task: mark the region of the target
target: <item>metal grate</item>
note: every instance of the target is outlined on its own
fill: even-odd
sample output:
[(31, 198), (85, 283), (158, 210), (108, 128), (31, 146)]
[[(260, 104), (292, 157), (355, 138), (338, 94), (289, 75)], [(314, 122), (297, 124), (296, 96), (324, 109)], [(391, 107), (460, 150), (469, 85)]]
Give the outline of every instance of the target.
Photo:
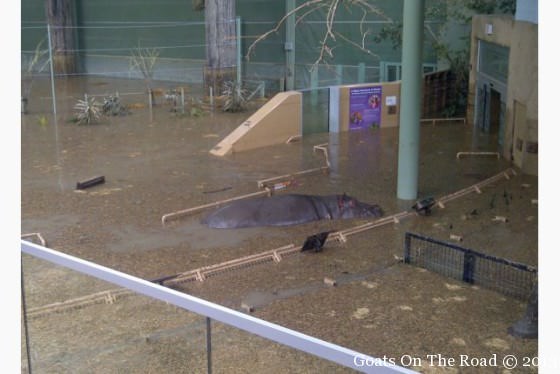
[(405, 235), (405, 245), (404, 262), (418, 266), (443, 275), (501, 293), (505, 295), (523, 300), (528, 300), (533, 286), (537, 281), (537, 269), (527, 265), (492, 256), (452, 244), (416, 234), (408, 232)]

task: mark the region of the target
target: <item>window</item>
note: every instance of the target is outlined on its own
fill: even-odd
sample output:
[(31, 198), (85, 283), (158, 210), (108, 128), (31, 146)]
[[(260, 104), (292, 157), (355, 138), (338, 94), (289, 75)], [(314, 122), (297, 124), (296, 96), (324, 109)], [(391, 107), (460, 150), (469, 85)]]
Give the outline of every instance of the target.
[[(397, 81), (402, 79), (402, 63), (392, 62), (383, 62), (383, 60), (380, 64), (380, 72), (381, 70), (380, 81), (385, 82)], [(423, 73), (426, 74), (437, 70), (437, 65), (430, 63), (425, 63), (421, 66), (423, 66)]]
[(509, 52), (509, 48), (480, 40), (479, 42), (478, 71), (483, 73), (492, 78), (507, 85)]

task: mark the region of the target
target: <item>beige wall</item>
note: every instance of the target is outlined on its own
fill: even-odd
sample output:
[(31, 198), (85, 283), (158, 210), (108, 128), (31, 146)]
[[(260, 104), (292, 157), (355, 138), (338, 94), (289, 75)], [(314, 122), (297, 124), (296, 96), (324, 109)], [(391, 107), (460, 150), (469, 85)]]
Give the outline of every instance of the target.
[[(504, 144), (502, 152), (504, 157), (509, 159), (513, 156), (514, 165), (520, 168), (523, 172), (534, 175), (538, 175), (538, 119), (538, 25), (523, 21), (516, 21), (510, 16), (474, 16), (472, 23), (470, 72), (469, 83), (469, 100), (467, 112), (467, 119), (469, 123), (474, 124), (474, 109), (476, 86), (476, 72), (478, 57), (478, 41), (483, 40), (510, 48), (508, 73)], [(486, 27), (488, 23), (492, 25), (493, 32), (490, 36), (486, 34)]]
[(294, 91), (280, 92), (272, 98), (244, 122), (233, 131), (213, 148), (210, 153), (217, 156), (224, 156), (233, 153), (278, 144), (284, 143), (291, 137), (301, 135), (302, 117), (302, 93)]
[[(380, 127), (393, 127), (398, 126), (399, 122), (400, 104), (400, 81), (395, 82), (374, 83), (340, 86), (339, 111), (339, 131), (349, 131), (350, 115), (350, 106), (349, 93), (351, 88), (367, 87), (374, 86), (382, 86), (382, 93), (381, 122)], [(397, 101), (397, 105), (391, 109), (386, 104), (386, 98), (389, 96), (396, 96)]]

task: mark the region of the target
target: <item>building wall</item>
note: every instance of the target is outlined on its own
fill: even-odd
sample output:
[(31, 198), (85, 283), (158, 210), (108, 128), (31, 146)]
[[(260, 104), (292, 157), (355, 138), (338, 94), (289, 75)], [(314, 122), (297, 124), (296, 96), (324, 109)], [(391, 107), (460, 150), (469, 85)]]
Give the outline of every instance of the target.
[[(533, 175), (538, 175), (538, 25), (530, 22), (514, 20), (512, 16), (480, 16), (472, 17), (471, 52), (469, 86), (469, 96), (467, 112), (467, 121), (476, 126), (474, 116), (478, 53), (478, 41), (483, 40), (510, 48), (508, 74), (504, 142), (501, 151), (504, 157), (513, 161), (514, 165), (520, 168), (523, 172)], [(492, 33), (487, 35), (487, 25), (492, 25)]]

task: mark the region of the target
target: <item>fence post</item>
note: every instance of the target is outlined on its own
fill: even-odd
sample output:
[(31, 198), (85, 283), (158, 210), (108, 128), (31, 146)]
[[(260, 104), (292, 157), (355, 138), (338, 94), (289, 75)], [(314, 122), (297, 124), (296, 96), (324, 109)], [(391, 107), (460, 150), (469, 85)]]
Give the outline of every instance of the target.
[(47, 24), (48, 50), (49, 48), (49, 63), (50, 67), (51, 85), (52, 94), (53, 106), (53, 113), (56, 117), (57, 112), (56, 105), (56, 96), (55, 89), (54, 72), (53, 61), (52, 50), (52, 46), (51, 35), (50, 24)]
[(206, 334), (207, 354), (207, 373), (210, 374), (212, 373), (212, 355), (211, 334), (211, 319), (208, 317), (206, 317)]
[(182, 114), (185, 114), (185, 96), (184, 89), (185, 88), (181, 87), (181, 102)]
[(149, 108), (150, 122), (153, 122), (153, 102), (152, 97), (153, 99), (152, 89), (150, 88), (148, 88), (148, 100)]
[(357, 79), (358, 83), (365, 83), (365, 63), (359, 63), (358, 66), (358, 75)]
[(336, 65), (336, 84), (338, 85), (342, 85), (343, 77), (343, 66), (341, 65)]
[(28, 374), (32, 374), (31, 354), (30, 347), (29, 334), (27, 316), (27, 309), (26, 305), (25, 292), (23, 266), (23, 258), (21, 258), (21, 264), (20, 268), (21, 278), (21, 298), (22, 314), (24, 327), (26, 351), (28, 368)]
[(318, 74), (319, 66), (317, 65), (312, 67), (312, 69), (310, 73), (310, 77), (311, 97), (311, 104), (312, 106), (316, 106), (318, 102), (318, 90), (317, 92), (318, 84)]
[(474, 273), (475, 269), (476, 259), (475, 255), (469, 251), (464, 252), (463, 274), (463, 281), (470, 284), (474, 283)]
[(410, 259), (411, 241), (411, 237), (410, 233), (406, 232), (405, 235), (405, 240), (404, 245), (405, 249), (404, 256), (404, 263), (409, 264), (410, 264)]
[(236, 17), (236, 53), (237, 65), (236, 74), (237, 74), (236, 78), (239, 85), (241, 86), (242, 73), (241, 66), (241, 32), (241, 17)]

